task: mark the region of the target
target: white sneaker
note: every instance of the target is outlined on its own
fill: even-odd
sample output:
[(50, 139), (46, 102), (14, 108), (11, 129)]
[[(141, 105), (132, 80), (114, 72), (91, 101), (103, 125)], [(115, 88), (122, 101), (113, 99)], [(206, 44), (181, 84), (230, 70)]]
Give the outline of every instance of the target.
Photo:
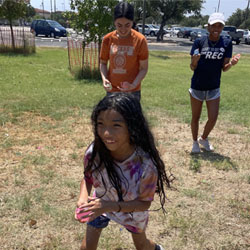
[(160, 245), (156, 244), (156, 245), (155, 249), (158, 250), (166, 250)]
[(213, 146), (209, 143), (208, 139), (204, 139), (201, 137), (199, 137), (198, 140), (199, 144), (201, 144), (203, 146), (206, 151), (213, 151), (214, 150)]
[(193, 144), (191, 153), (200, 153), (201, 151), (200, 150), (199, 143), (197, 141), (193, 141)]

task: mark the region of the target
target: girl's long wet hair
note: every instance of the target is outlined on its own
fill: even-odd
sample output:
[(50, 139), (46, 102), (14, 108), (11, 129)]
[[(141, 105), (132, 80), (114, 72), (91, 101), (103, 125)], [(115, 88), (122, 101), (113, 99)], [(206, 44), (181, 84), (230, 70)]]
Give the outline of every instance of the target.
[[(144, 152), (148, 153), (150, 157), (157, 169), (158, 173), (157, 187), (156, 190), (159, 195), (162, 208), (165, 212), (164, 205), (166, 198), (164, 189), (164, 185), (170, 186), (170, 182), (165, 171), (165, 166), (155, 145), (154, 138), (149, 128), (148, 122), (145, 118), (139, 101), (132, 94), (126, 93), (114, 93), (103, 98), (95, 107), (92, 113), (91, 117), (94, 134), (94, 139), (93, 152), (86, 168), (84, 172), (95, 171), (100, 172), (101, 168), (105, 167), (112, 185), (117, 190), (119, 201), (123, 201), (121, 184), (125, 183), (126, 186), (127, 181), (120, 177), (119, 177), (117, 165), (115, 164), (110, 152), (102, 141), (97, 132), (97, 120), (100, 112), (111, 109), (116, 111), (122, 115), (126, 123), (130, 137), (130, 143), (137, 148), (141, 148)], [(94, 161), (98, 156), (98, 164)], [(104, 185), (106, 187), (105, 182)]]

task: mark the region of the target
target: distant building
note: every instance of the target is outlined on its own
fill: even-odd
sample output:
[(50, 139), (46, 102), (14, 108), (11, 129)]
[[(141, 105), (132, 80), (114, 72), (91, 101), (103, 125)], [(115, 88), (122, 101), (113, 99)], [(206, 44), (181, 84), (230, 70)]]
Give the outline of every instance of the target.
[(34, 8), (36, 13), (36, 15), (40, 16), (42, 18), (46, 19), (50, 19), (51, 15), (52, 14), (48, 11), (42, 9)]

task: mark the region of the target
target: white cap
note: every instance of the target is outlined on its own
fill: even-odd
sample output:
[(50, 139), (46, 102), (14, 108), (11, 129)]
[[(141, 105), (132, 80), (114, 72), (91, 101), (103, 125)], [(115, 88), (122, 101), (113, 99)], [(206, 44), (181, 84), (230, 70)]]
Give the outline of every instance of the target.
[(225, 25), (225, 18), (223, 14), (218, 12), (211, 14), (208, 20), (208, 24), (211, 25), (215, 24), (216, 23), (223, 23), (221, 24)]

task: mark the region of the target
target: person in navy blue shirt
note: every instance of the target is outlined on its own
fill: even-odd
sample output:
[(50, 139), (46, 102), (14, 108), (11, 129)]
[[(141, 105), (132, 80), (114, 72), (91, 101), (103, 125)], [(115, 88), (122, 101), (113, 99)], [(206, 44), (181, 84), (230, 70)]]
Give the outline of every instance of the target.
[[(191, 128), (193, 140), (193, 144), (191, 153), (200, 153), (200, 145), (207, 151), (213, 151), (213, 147), (208, 140), (208, 136), (214, 127), (216, 123), (219, 111), (220, 95), (220, 91), (221, 71), (228, 71), (233, 66), (237, 64), (241, 54), (238, 54), (232, 58), (232, 43), (231, 39), (220, 36), (225, 24), (224, 15), (218, 12), (213, 14), (209, 17), (207, 29), (209, 33), (208, 35), (195, 40), (190, 53), (191, 57), (190, 69), (194, 71), (191, 83), (191, 87), (189, 90), (191, 102), (192, 115)], [(208, 118), (202, 134), (198, 139), (199, 121), (202, 109), (203, 101), (206, 101)]]

